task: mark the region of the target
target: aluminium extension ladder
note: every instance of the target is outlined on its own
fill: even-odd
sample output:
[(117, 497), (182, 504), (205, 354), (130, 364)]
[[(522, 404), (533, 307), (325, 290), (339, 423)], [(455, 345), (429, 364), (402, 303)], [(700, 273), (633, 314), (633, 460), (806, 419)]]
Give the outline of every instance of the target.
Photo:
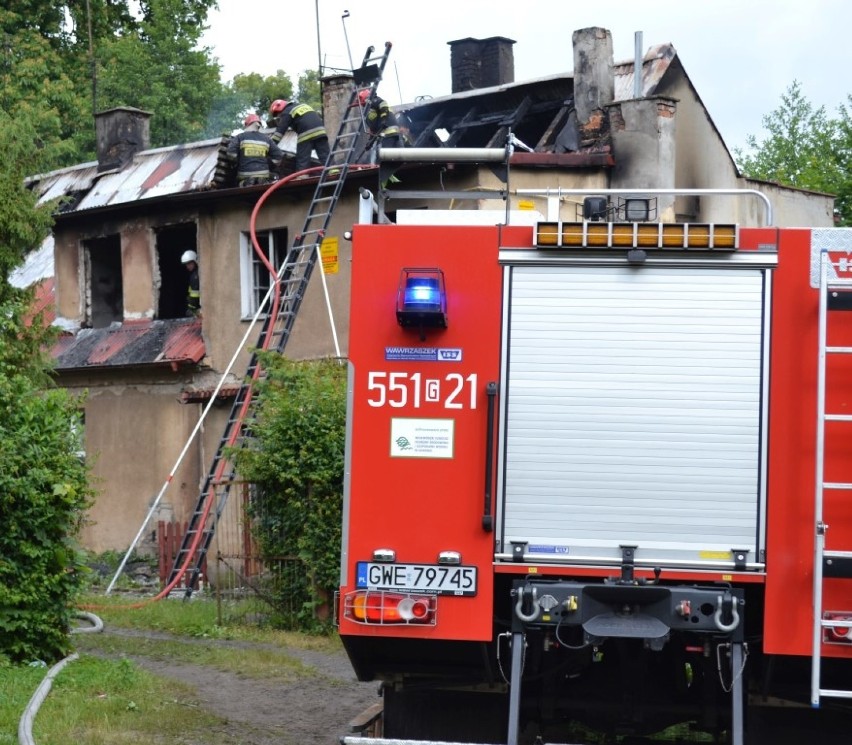
[[(830, 316), (840, 315), (847, 324), (852, 320), (852, 278), (837, 278), (837, 270), (846, 268), (832, 263), (827, 251), (821, 251), (820, 258), (817, 393), (817, 437), (815, 453), (816, 469), (815, 498), (815, 540), (813, 596), (813, 629), (811, 679), (811, 705), (819, 707), (821, 697), (852, 699), (852, 690), (822, 687), (822, 645), (826, 636), (837, 635), (843, 644), (852, 633), (852, 612), (832, 611), (824, 606), (825, 578), (837, 577), (852, 578), (852, 546), (847, 550), (826, 550), (826, 534), (829, 526), (825, 521), (825, 493), (829, 490), (846, 492), (852, 500), (852, 483), (825, 481), (826, 424), (833, 421), (852, 424), (852, 414), (826, 412), (827, 360), (832, 355), (852, 355), (852, 346), (832, 346), (828, 344)], [(830, 297), (839, 299), (839, 308), (832, 311)]]
[[(319, 254), (319, 249), (342, 191), (350, 167), (363, 152), (363, 142), (367, 128), (362, 108), (358, 103), (358, 92), (368, 87), (372, 98), (381, 79), (391, 48), (391, 43), (387, 42), (381, 55), (373, 56), (374, 47), (369, 47), (360, 68), (353, 70), (353, 87), (335, 139), (320, 175), (301, 232), (297, 234), (278, 273), (282, 292), (277, 312), (267, 312), (257, 343), (257, 350), (273, 350), (280, 354), (284, 351)], [(255, 382), (263, 375), (256, 350), (251, 356), (245, 376), (233, 403), (226, 425), (170, 573), (167, 586), (177, 581), (181, 574), (186, 573), (185, 596), (190, 597), (197, 585), (207, 553), (236, 476), (235, 464), (227, 451), (251, 435), (247, 425), (255, 398)]]

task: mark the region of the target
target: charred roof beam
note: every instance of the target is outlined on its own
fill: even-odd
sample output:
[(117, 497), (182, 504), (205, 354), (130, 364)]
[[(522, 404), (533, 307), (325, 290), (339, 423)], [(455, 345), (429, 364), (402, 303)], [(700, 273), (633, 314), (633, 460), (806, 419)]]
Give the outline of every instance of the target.
[(439, 110), (436, 116), (431, 119), (419, 133), (415, 139), (413, 147), (424, 147), (430, 142), (442, 147), (443, 143), (436, 135), (435, 130), (442, 126), (444, 115), (444, 110)]

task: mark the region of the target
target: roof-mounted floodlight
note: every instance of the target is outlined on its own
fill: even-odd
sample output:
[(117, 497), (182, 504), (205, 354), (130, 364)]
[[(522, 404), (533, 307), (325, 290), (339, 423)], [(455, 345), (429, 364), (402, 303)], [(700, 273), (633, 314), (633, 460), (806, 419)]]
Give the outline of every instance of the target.
[(604, 196), (586, 196), (583, 201), (583, 220), (600, 221), (606, 220), (608, 212), (608, 199)]
[(641, 195), (631, 196), (619, 197), (616, 210), (620, 219), (629, 222), (645, 222), (651, 220), (655, 220), (657, 216), (657, 202), (656, 197), (652, 197)]

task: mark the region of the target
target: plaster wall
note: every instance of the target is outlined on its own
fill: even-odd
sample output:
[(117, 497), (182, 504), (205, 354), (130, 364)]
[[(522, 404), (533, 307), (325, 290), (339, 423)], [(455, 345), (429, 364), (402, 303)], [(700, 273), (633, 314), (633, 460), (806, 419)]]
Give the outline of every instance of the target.
[[(636, 189), (639, 194), (643, 188), (671, 189), (676, 186), (675, 166), (676, 162), (676, 133), (678, 124), (676, 102), (668, 98), (655, 97), (624, 101), (610, 107), (611, 133), (616, 164), (611, 175), (612, 188), (627, 189)], [(658, 217), (664, 221), (674, 221), (674, 197), (658, 196), (656, 200)]]
[(144, 221), (135, 221), (124, 226), (122, 233), (122, 266), (124, 305), (124, 319), (153, 318), (155, 306), (153, 269), (156, 263), (156, 255), (152, 247), (153, 242), (149, 225)]
[[(246, 333), (252, 325), (251, 319), (242, 319), (241, 302), (242, 287), (240, 257), (249, 229), (251, 210), (236, 200), (232, 205), (224, 201), (217, 210), (199, 218), (199, 257), (204, 333), (208, 362), (215, 370), (224, 371), (234, 354), (240, 349), (234, 371), (239, 377), (244, 372), (250, 353), (256, 342), (262, 323), (262, 318)], [(340, 355), (345, 356), (348, 349), (349, 284), (351, 273), (351, 244), (343, 235), (357, 219), (357, 185), (346, 185), (326, 235), (326, 240), (333, 250), (325, 279)], [(287, 357), (298, 359), (332, 356), (337, 354), (323, 284), (322, 266), (318, 263), (315, 267), (285, 351)], [(287, 227), (290, 244), (301, 229), (312, 193), (312, 189), (272, 196), (257, 214), (256, 231)]]
[(175, 470), (176, 461), (200, 416), (200, 404), (178, 404), (182, 383), (177, 381), (144, 382), (139, 380), (115, 381), (108, 385), (79, 380), (76, 390), (88, 390), (85, 405), (85, 444), (87, 461), (92, 464), (95, 488), (99, 495), (88, 514), (88, 521), (82, 535), (83, 544), (92, 551), (125, 550), (134, 538), (171, 471), (175, 468), (174, 477), (163, 493), (158, 507), (142, 536), (138, 550), (145, 552), (157, 551), (153, 533), (159, 519), (185, 521), (189, 519), (198, 496), (202, 477), (207, 474), (204, 464), (221, 436), (226, 416), (224, 412), (214, 411), (188, 450), (182, 462)]

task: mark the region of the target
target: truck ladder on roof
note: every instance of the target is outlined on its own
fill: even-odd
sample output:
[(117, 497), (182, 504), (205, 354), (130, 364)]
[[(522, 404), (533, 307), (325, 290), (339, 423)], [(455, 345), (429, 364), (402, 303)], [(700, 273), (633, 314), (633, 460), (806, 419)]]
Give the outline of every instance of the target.
[(826, 412), (827, 360), (829, 355), (852, 355), (852, 347), (828, 345), (830, 317), (840, 315), (847, 323), (852, 309), (852, 279), (836, 279), (838, 265), (832, 263), (827, 251), (820, 253), (819, 317), (818, 334), (817, 420), (815, 506), (815, 536), (813, 602), (813, 629), (811, 699), (812, 706), (819, 707), (821, 697), (852, 699), (852, 689), (822, 688), (822, 675), (823, 643), (849, 644), (852, 637), (852, 610), (826, 609), (823, 596), (826, 578), (852, 578), (852, 544), (844, 550), (827, 550), (824, 496), (827, 490), (843, 491), (852, 499), (852, 483), (830, 482), (825, 480), (826, 424), (830, 421), (852, 423), (852, 413)]
[[(300, 233), (295, 238), (278, 273), (282, 296), (267, 314), (258, 338), (257, 350), (271, 350), (283, 354), (320, 251), (321, 245), (350, 167), (363, 152), (363, 137), (366, 133), (366, 121), (357, 97), (360, 90), (368, 88), (372, 98), (381, 79), (392, 45), (387, 42), (381, 55), (373, 56), (374, 47), (369, 47), (360, 68), (353, 70), (353, 87), (334, 142), (320, 175)], [(186, 573), (185, 596), (190, 597), (196, 588), (207, 553), (236, 475), (235, 464), (227, 451), (250, 435), (247, 424), (255, 396), (254, 382), (263, 376), (256, 350), (251, 356), (244, 380), (234, 400), (228, 420), (169, 576), (167, 586), (175, 584), (181, 574)]]

